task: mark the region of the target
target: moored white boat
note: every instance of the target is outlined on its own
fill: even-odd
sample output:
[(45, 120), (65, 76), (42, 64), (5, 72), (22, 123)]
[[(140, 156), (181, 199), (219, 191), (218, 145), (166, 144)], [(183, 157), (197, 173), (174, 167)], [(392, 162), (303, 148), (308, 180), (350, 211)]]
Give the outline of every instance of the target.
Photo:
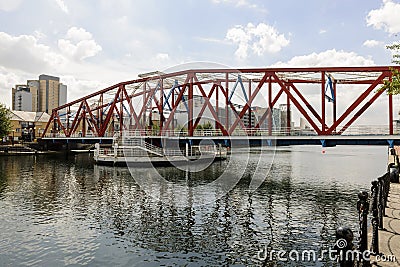
[(165, 166), (211, 162), (223, 160), (227, 159), (227, 148), (225, 147), (213, 145), (199, 146), (187, 146), (182, 149), (164, 149), (153, 145), (147, 142), (142, 138), (132, 138), (127, 142), (121, 143), (116, 140), (115, 139), (111, 147), (102, 147), (99, 143), (95, 144), (94, 157), (95, 162), (100, 165), (123, 166), (132, 166), (137, 165), (142, 167), (151, 166)]

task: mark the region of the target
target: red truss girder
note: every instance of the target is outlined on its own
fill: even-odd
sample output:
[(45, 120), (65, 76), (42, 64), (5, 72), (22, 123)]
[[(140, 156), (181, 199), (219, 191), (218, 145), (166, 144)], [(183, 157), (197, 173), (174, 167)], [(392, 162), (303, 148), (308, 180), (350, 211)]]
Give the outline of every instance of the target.
[[(258, 129), (267, 118), (271, 132), (272, 110), (282, 96), (286, 95), (286, 102), (288, 106), (293, 105), (313, 128), (318, 135), (341, 134), (367, 110), (384, 91), (377, 90), (385, 79), (391, 79), (390, 67), (374, 67), (340, 67), (318, 68), (260, 68), (231, 70), (233, 69), (203, 69), (182, 71), (133, 80), (119, 83), (61, 106), (53, 110), (49, 121), (42, 136), (45, 136), (50, 129), (53, 134), (60, 133), (69, 138), (79, 130), (84, 137), (88, 125), (94, 135), (101, 137), (106, 135), (114, 118), (118, 118), (120, 129), (146, 129), (146, 118), (148, 111), (152, 112), (153, 103), (160, 117), (160, 134), (167, 130), (171, 130), (174, 126), (173, 120), (176, 113), (176, 108), (183, 100), (188, 102), (188, 134), (192, 136), (207, 107), (212, 115), (216, 126), (225, 135), (233, 134), (239, 124), (241, 128), (252, 129)], [(339, 77), (334, 83), (336, 95), (336, 86), (342, 84), (367, 85), (368, 89), (362, 90), (358, 98), (336, 119), (336, 102), (341, 100), (336, 96), (334, 107), (335, 113), (332, 125), (326, 125), (325, 98), (325, 87), (327, 83), (326, 74), (334, 78)], [(244, 83), (248, 82), (248, 101), (239, 109), (229, 99), (229, 92), (240, 73)], [(302, 84), (320, 84), (320, 94), (321, 103), (320, 112), (311, 105), (301, 90)], [(257, 123), (251, 123), (251, 107), (255, 105), (254, 101), (262, 92), (266, 92), (268, 96), (266, 110)], [(196, 89), (205, 100), (196, 118), (194, 116), (193, 97)], [(388, 97), (389, 115), (388, 122), (391, 135), (393, 132), (393, 105), (391, 96)], [(68, 117), (71, 110), (76, 110), (72, 123), (63, 121), (60, 114), (68, 109)], [(226, 117), (223, 122), (218, 111), (222, 104), (226, 106)], [(167, 101), (172, 110), (164, 122), (165, 105)], [(124, 125), (124, 118), (129, 108), (131, 125)], [(245, 114), (249, 114), (250, 121), (247, 127), (243, 121)], [(177, 81), (180, 91), (171, 86), (171, 81)], [(105, 94), (113, 94), (111, 99), (105, 101)], [(165, 97), (170, 90), (174, 90), (171, 98)], [(212, 106), (210, 99), (216, 99), (216, 107)], [(128, 86), (135, 89), (130, 95), (127, 89)], [(234, 118), (229, 118), (228, 108), (232, 113)], [(139, 103), (139, 107), (135, 109), (132, 103)], [(277, 93), (273, 94), (273, 84)], [(342, 127), (338, 128), (342, 123), (346, 123)], [(287, 116), (290, 120), (290, 111)], [(95, 104), (89, 105), (93, 100)], [(356, 113), (350, 118), (352, 112)], [(223, 101), (219, 103), (221, 96)]]

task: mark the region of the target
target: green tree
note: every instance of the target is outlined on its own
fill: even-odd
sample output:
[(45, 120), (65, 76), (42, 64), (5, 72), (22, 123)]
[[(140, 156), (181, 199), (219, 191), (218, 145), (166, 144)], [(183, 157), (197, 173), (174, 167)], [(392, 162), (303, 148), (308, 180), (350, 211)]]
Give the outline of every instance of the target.
[(209, 122), (211, 121), (206, 121), (205, 123), (204, 121), (202, 128), (205, 130), (209, 130), (213, 129), (213, 127), (211, 123)]
[(158, 135), (160, 132), (160, 125), (158, 123), (154, 123), (152, 126), (152, 134), (154, 135)]
[(201, 126), (199, 123), (196, 127), (196, 130), (200, 130), (199, 131), (203, 130), (202, 124)]
[(393, 51), (392, 62), (393, 63), (399, 65), (400, 65), (400, 43), (394, 43), (396, 44), (388, 45), (387, 44), (386, 48), (392, 51)]
[(187, 130), (189, 130), (184, 126), (180, 126), (182, 125), (178, 124), (175, 129), (175, 131), (176, 131), (178, 135), (185, 135), (187, 134)]
[[(388, 94), (392, 95), (396, 95), (400, 94), (400, 73), (399, 69), (393, 68), (391, 68), (392, 73), (392, 77), (390, 80), (386, 80), (385, 79), (384, 84), (380, 89), (381, 90), (386, 90)], [(400, 43), (394, 43), (396, 44), (388, 45), (385, 47), (390, 50), (391, 50), (393, 54), (392, 59), (392, 63), (399, 65), (400, 65)]]
[(11, 129), (10, 113), (8, 109), (2, 104), (0, 104), (0, 138), (2, 138), (6, 136), (10, 133)]

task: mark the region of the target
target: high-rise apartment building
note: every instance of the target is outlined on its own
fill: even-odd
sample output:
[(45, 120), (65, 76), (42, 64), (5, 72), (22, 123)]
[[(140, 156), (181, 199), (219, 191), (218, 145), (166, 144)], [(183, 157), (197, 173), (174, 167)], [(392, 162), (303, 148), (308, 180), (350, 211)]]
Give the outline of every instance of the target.
[(52, 109), (64, 104), (67, 102), (67, 86), (61, 83), (59, 78), (57, 77), (41, 74), (38, 80), (28, 80), (26, 85), (16, 85), (12, 90), (12, 110), (18, 110), (25, 111), (44, 112), (51, 113)]
[(35, 80), (28, 80), (27, 82), (27, 86), (28, 86), (30, 91), (32, 94), (32, 107), (33, 107), (32, 111), (39, 111), (38, 108), (38, 103), (39, 95), (38, 97), (39, 89), (39, 81)]
[(32, 93), (31, 93), (29, 88), (25, 85), (17, 85), (12, 89), (13, 91), (12, 97), (13, 105), (13, 110), (17, 110), (32, 111), (33, 101)]

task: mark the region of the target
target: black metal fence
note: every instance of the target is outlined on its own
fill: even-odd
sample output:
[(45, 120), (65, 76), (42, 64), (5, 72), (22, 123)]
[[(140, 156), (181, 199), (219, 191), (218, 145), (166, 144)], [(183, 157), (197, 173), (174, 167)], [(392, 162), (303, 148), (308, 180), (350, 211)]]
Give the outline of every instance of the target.
[[(370, 194), (365, 191), (358, 193), (357, 209), (359, 217), (359, 241), (357, 246), (348, 246), (341, 248), (338, 254), (347, 256), (351, 254), (351, 257), (337, 257), (341, 267), (354, 266), (370, 266), (370, 255), (380, 255), (379, 244), (379, 229), (384, 229), (383, 218), (385, 215), (390, 188), (390, 183), (399, 183), (399, 158), (392, 147), (389, 154), (394, 161), (388, 164), (387, 172), (382, 176), (371, 182), (372, 185)], [(348, 228), (339, 227), (336, 232), (336, 243), (335, 247), (337, 247), (340, 241), (344, 240), (346, 244), (352, 243), (352, 234), (350, 235), (347, 233), (352, 231)], [(368, 215), (371, 214), (372, 236), (370, 247), (368, 243)]]

